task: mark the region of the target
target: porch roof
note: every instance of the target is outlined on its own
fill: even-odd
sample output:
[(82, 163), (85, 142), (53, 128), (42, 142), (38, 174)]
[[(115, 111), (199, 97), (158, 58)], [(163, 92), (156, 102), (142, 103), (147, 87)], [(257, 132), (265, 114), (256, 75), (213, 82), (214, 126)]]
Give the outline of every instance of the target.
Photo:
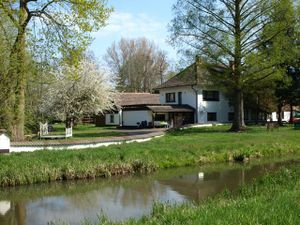
[(195, 109), (188, 105), (154, 105), (152, 106), (147, 106), (152, 112), (157, 113), (163, 113), (174, 112), (183, 113), (194, 112), (195, 110)]

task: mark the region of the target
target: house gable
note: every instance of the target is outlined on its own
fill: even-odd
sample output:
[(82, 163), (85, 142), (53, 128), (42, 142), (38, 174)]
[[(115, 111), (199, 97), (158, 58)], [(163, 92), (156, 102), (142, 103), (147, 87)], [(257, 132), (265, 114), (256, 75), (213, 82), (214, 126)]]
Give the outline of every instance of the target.
[(209, 74), (222, 73), (225, 71), (224, 67), (219, 66), (207, 65), (197, 62), (195, 62), (184, 70), (156, 88), (160, 94), (160, 104), (167, 104), (178, 105), (185, 104), (195, 108), (195, 123), (205, 123), (217, 120), (212, 122), (228, 122), (230, 113), (234, 110), (229, 106), (229, 102), (225, 95), (208, 80), (207, 78)]

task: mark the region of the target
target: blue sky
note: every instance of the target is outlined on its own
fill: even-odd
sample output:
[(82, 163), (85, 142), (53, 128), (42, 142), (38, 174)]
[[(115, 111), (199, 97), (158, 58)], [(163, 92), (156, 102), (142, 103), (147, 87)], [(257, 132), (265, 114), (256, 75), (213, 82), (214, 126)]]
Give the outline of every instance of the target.
[(108, 21), (108, 25), (92, 35), (95, 39), (92, 44), (91, 49), (100, 60), (102, 59), (107, 49), (114, 41), (118, 42), (122, 37), (127, 38), (132, 38), (145, 37), (153, 41), (162, 49), (168, 52), (170, 59), (175, 60), (176, 58), (176, 52), (166, 41), (169, 35), (167, 27), (173, 16), (172, 13), (172, 7), (176, 0), (109, 0), (108, 3), (110, 6), (114, 7), (114, 11), (111, 15)]

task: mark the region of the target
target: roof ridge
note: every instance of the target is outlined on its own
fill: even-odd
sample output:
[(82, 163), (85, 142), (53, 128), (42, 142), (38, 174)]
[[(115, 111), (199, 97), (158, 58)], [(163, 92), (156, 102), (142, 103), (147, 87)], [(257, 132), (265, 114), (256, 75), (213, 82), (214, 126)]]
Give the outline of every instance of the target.
[[(194, 68), (196, 64), (196, 62), (194, 62), (184, 69), (160, 85), (159, 85), (153, 89), (158, 89), (162, 88), (169, 87), (183, 86), (190, 85), (194, 84), (196, 79), (195, 74), (195, 70)], [(188, 79), (184, 80), (187, 75), (190, 79)]]

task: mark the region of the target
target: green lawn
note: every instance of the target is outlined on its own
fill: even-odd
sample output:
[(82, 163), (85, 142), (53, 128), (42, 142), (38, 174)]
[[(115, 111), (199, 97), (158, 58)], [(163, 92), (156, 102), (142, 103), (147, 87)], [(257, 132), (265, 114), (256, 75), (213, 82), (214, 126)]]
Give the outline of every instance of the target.
[[(79, 124), (74, 127), (73, 128), (73, 137), (71, 138), (66, 139), (69, 140), (89, 140), (101, 138), (118, 136), (122, 136), (126, 135), (126, 133), (118, 131), (115, 127), (106, 126), (102, 127), (96, 127), (96, 126), (92, 124), (88, 124), (82, 125), (83, 124)], [(49, 135), (64, 135), (65, 133), (65, 124), (55, 124), (53, 125), (54, 131), (49, 133)], [(38, 136), (33, 140), (39, 140)], [(42, 139), (44, 140), (51, 141), (48, 139)], [(65, 140), (60, 140), (63, 141)]]
[[(300, 165), (295, 165), (267, 175), (260, 179), (250, 186), (245, 186), (234, 192), (226, 192), (214, 198), (207, 200), (199, 205), (189, 204), (175, 206), (171, 206), (160, 204), (155, 205), (151, 216), (145, 217), (139, 220), (129, 220), (122, 223), (112, 223), (101, 217), (98, 224), (112, 224), (135, 225), (139, 224), (156, 225), (180, 225), (184, 224), (195, 225), (207, 224), (212, 225), (217, 225), (256, 224), (289, 225), (300, 224)], [(91, 224), (86, 222), (85, 225)]]
[(11, 186), (43, 182), (49, 182), (57, 180), (64, 180), (79, 179), (101, 177), (140, 172), (145, 173), (150, 172), (156, 169), (195, 165), (212, 162), (222, 162), (247, 159), (253, 160), (260, 157), (284, 156), (293, 154), (300, 155), (300, 131), (289, 127), (281, 128), (278, 130), (267, 132), (265, 127), (250, 127), (247, 132), (239, 133), (231, 133), (227, 132), (228, 126), (220, 126), (208, 128), (195, 128), (179, 131), (168, 132), (164, 137), (154, 139), (148, 142), (124, 144), (85, 150), (38, 151), (31, 153), (18, 153), (7, 155), (0, 155), (0, 186)]

